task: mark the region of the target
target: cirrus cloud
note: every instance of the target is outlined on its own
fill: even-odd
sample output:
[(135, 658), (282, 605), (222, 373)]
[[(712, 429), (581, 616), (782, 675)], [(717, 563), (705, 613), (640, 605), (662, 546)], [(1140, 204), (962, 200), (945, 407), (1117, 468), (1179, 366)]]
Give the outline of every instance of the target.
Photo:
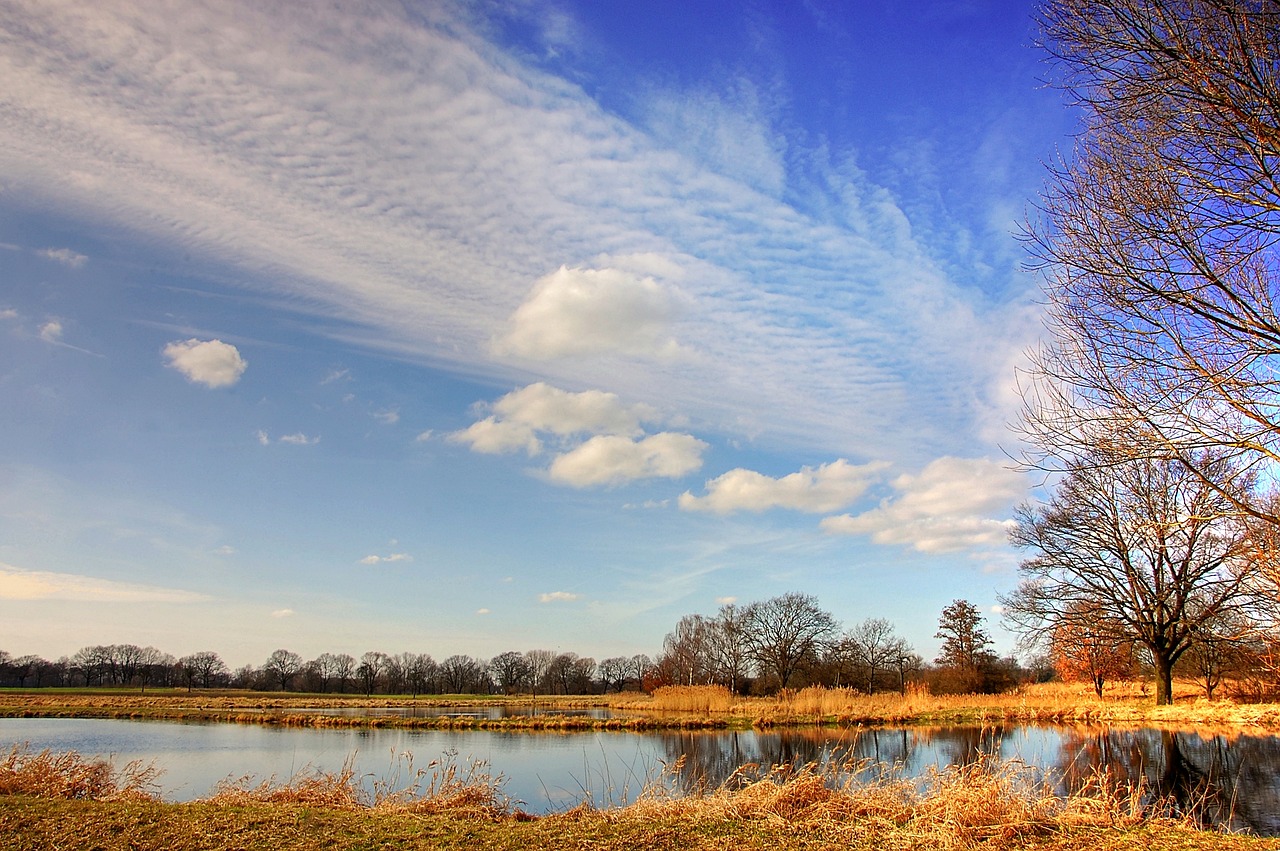
[(784, 508), (813, 513), (826, 513), (845, 507), (861, 496), (887, 464), (878, 462), (855, 466), (843, 458), (815, 468), (804, 467), (798, 472), (775, 478), (744, 468), (734, 469), (706, 483), (707, 496), (698, 497), (687, 491), (679, 497), (679, 508), (688, 511), (707, 511), (722, 515), (741, 510), (759, 512), (774, 508)]
[(54, 600), (111, 603), (193, 603), (208, 600), (205, 595), (192, 592), (133, 583), (126, 583), (73, 574), (27, 570), (0, 562), (0, 600)]
[(190, 382), (204, 385), (212, 389), (235, 385), (246, 370), (247, 364), (235, 346), (216, 339), (203, 341), (192, 338), (184, 341), (174, 341), (165, 346), (162, 352), (168, 366), (182, 373)]

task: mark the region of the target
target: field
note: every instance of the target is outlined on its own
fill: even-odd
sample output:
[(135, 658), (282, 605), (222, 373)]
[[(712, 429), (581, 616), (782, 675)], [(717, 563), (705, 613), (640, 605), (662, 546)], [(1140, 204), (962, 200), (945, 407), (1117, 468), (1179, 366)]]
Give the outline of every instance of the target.
[(230, 785), (206, 800), (188, 804), (161, 804), (147, 791), (152, 778), (145, 766), (134, 765), (115, 773), (107, 766), (69, 754), (29, 753), (17, 747), (0, 764), (0, 849), (162, 849), (463, 848), (722, 849), (889, 849), (980, 848), (997, 849), (1275, 849), (1275, 841), (1201, 831), (1161, 810), (1139, 805), (1136, 790), (1108, 793), (1103, 782), (1090, 792), (1061, 800), (1038, 787), (1019, 769), (979, 765), (937, 773), (924, 788), (901, 782), (841, 786), (810, 770), (766, 771), (694, 797), (673, 797), (659, 780), (636, 804), (610, 811), (580, 808), (552, 816), (528, 817), (502, 795), (500, 783), (478, 767), (435, 766), (418, 774), (407, 788), (364, 793), (349, 773), (304, 775), (279, 785)]
[[(1280, 705), (1203, 700), (1191, 683), (1177, 683), (1174, 705), (1158, 707), (1140, 685), (1119, 684), (1099, 700), (1088, 686), (1075, 684), (1039, 684), (1001, 695), (932, 695), (924, 691), (863, 695), (851, 690), (814, 688), (767, 698), (737, 698), (719, 686), (663, 688), (651, 695), (628, 693), (598, 696), (519, 697), (478, 696), (376, 697), (220, 691), (150, 691), (145, 694), (120, 690), (0, 690), (0, 717), (79, 717), (191, 720), (325, 727), (385, 727), (556, 730), (626, 730), (772, 727), (815, 724), (847, 726), (1049, 723), (1184, 726), (1280, 730)], [(448, 714), (431, 717), (356, 714), (343, 717), (298, 709), (406, 709), (411, 707), (444, 709)], [(550, 714), (489, 719), (466, 714), (480, 706), (505, 705), (551, 710)], [(556, 713), (593, 708), (609, 708), (613, 717), (603, 719)]]

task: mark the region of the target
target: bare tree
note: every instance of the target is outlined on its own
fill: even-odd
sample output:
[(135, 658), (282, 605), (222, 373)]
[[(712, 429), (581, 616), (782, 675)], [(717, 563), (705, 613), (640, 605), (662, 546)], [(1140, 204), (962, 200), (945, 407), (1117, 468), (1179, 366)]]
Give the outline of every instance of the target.
[(351, 654), (344, 653), (333, 655), (333, 676), (339, 692), (345, 692), (348, 685), (351, 681), (357, 666), (355, 658)]
[(544, 682), (548, 677), (548, 673), (552, 662), (556, 656), (554, 651), (542, 649), (525, 651), (524, 657), (529, 666), (529, 679), (533, 697), (536, 697), (539, 688), (543, 686), (545, 691), (551, 690), (544, 686)]
[(497, 687), (507, 694), (515, 694), (529, 681), (532, 669), (524, 654), (516, 651), (508, 651), (491, 658), (489, 665), (490, 673)]
[(389, 657), (384, 653), (376, 651), (368, 651), (363, 653), (359, 664), (356, 669), (356, 675), (366, 696), (370, 696), (376, 690), (379, 678), (386, 666)]
[(780, 688), (787, 688), (802, 665), (817, 661), (824, 646), (835, 634), (837, 625), (833, 617), (819, 607), (816, 598), (810, 595), (790, 593), (766, 601), (753, 603), (747, 607), (744, 614), (749, 644), (753, 658), (762, 671), (774, 675)]
[(901, 640), (895, 635), (892, 623), (885, 618), (867, 618), (846, 633), (843, 640), (860, 674), (858, 685), (863, 686), (866, 694), (874, 694), (878, 677), (892, 670), (894, 663), (902, 651)]
[(1219, 448), (1243, 459), (1242, 468), (1280, 460), (1280, 320), (1276, 308), (1280, 252), (1280, 21), (1275, 4), (1197, 0), (1050, 0), (1044, 13), (1045, 46), (1058, 59), (1062, 85), (1083, 108), (1083, 124), (1070, 165), (1056, 168), (1044, 200), (1044, 221), (1031, 229), (1031, 248), (1050, 274), (1048, 324), (1054, 339), (1038, 353), (1024, 396), (1023, 427), (1038, 448), (1030, 463), (1061, 470), (1087, 456), (1120, 420), (1129, 431), (1141, 427), (1148, 439), (1136, 449), (1158, 457), (1175, 457), (1247, 509), (1277, 521), (1274, 506), (1256, 505), (1248, 492), (1198, 466), (1218, 461), (1204, 449)]
[(1025, 579), (1014, 593), (1003, 599), (1006, 621), (1026, 634), (1046, 634), (1065, 625), (1087, 631), (1114, 630), (1116, 639), (1133, 641), (1149, 653), (1156, 669), (1156, 704), (1172, 702), (1172, 668), (1191, 646), (1197, 633), (1206, 624), (1249, 619), (1258, 602), (1257, 587), (1246, 567), (1249, 548), (1246, 526), (1230, 498), (1224, 495), (1225, 483), (1241, 481), (1239, 463), (1221, 453), (1200, 453), (1194, 471), (1175, 459), (1136, 458), (1122, 447), (1099, 449), (1079, 463), (1062, 480), (1047, 505), (1020, 508), (1011, 540), (1035, 554), (1019, 568)]
[(263, 667), (264, 674), (282, 691), (288, 690), (289, 684), (295, 675), (302, 671), (303, 659), (296, 653), (283, 649), (278, 649), (271, 654)]

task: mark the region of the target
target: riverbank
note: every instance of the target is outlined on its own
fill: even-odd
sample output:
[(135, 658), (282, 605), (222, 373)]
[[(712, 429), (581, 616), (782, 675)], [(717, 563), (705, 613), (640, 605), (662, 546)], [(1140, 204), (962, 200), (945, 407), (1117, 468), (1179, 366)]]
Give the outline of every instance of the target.
[[(1049, 684), (1032, 686), (1003, 695), (933, 695), (923, 692), (863, 695), (849, 689), (808, 689), (766, 698), (742, 698), (717, 687), (660, 689), (653, 695), (631, 693), (597, 696), (514, 697), (487, 696), (352, 696), (217, 691), (132, 693), (124, 690), (0, 690), (0, 717), (60, 717), (243, 723), (298, 727), (396, 727), (426, 729), (502, 729), (536, 731), (643, 731), (663, 729), (737, 729), (819, 725), (848, 727), (1019, 724), (1100, 724), (1215, 728), (1257, 731), (1280, 730), (1280, 705), (1199, 699), (1193, 684), (1181, 683), (1175, 689), (1175, 704), (1161, 707), (1137, 685), (1115, 686), (1103, 699), (1079, 685)], [(507, 717), (485, 717), (490, 708), (513, 710)], [(592, 717), (591, 710), (606, 710), (607, 717)]]
[(305, 775), (282, 785), (228, 786), (209, 799), (187, 804), (162, 803), (147, 792), (148, 771), (136, 766), (115, 775), (107, 766), (70, 755), (30, 754), (16, 750), (0, 764), (0, 849), (31, 851), (68, 848), (125, 849), (310, 849), (318, 847), (436, 849), (521, 849), (531, 847), (614, 849), (851, 849), (855, 851), (981, 847), (991, 849), (1223, 849), (1249, 851), (1274, 848), (1276, 841), (1198, 830), (1190, 820), (1141, 803), (1137, 794), (1106, 790), (1105, 784), (1063, 799), (1034, 784), (1025, 771), (979, 764), (938, 773), (923, 788), (905, 781), (843, 786), (809, 769), (767, 773), (699, 795), (680, 797), (667, 794), (659, 781), (637, 804), (607, 811), (583, 807), (544, 817), (529, 816), (502, 794), (500, 782), (482, 772), (437, 771), (416, 781), (411, 789), (368, 796), (349, 773)]

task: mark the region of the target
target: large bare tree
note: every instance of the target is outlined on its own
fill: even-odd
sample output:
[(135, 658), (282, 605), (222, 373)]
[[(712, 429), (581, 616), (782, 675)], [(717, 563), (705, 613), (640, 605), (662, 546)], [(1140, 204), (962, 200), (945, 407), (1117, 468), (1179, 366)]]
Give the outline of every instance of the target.
[(780, 688), (787, 688), (802, 666), (816, 662), (827, 643), (835, 637), (838, 626), (833, 616), (821, 608), (814, 596), (797, 593), (789, 593), (764, 601), (751, 604), (742, 612), (748, 646), (761, 674), (774, 675)]
[(1014, 593), (1002, 599), (1006, 622), (1028, 635), (1050, 636), (1054, 630), (1109, 631), (1114, 639), (1134, 642), (1149, 652), (1156, 670), (1156, 704), (1172, 702), (1172, 669), (1206, 625), (1229, 621), (1248, 623), (1258, 601), (1256, 576), (1247, 569), (1252, 547), (1246, 525), (1232, 499), (1222, 493), (1227, 482), (1242, 482), (1237, 460), (1223, 453), (1203, 452), (1195, 458), (1196, 473), (1176, 458), (1156, 459), (1109, 447), (1087, 455), (1068, 472), (1046, 504), (1020, 508), (1011, 540), (1033, 554), (1019, 569), (1025, 578)]
[[(1026, 431), (1039, 449), (1031, 463), (1060, 469), (1079, 463), (1120, 420), (1128, 430), (1141, 429), (1149, 439), (1144, 448), (1155, 457), (1178, 457), (1197, 474), (1209, 448), (1228, 450), (1245, 460), (1244, 467), (1280, 461), (1280, 320), (1276, 307), (1280, 252), (1280, 7), (1272, 0), (1048, 0), (1042, 15), (1045, 46), (1058, 61), (1059, 83), (1082, 108), (1082, 128), (1069, 161), (1054, 170), (1044, 201), (1043, 218), (1030, 229), (1031, 248), (1046, 270), (1050, 342), (1040, 350), (1024, 390)], [(1201, 478), (1274, 522), (1275, 509), (1255, 502), (1234, 483), (1203, 474)]]

